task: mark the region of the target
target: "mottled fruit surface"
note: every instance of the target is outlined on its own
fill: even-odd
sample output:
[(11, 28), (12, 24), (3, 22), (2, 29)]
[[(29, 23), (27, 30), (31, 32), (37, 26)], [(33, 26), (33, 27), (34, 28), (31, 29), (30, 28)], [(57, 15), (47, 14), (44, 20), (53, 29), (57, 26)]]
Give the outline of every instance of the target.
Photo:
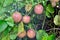
[(43, 6), (40, 4), (36, 5), (34, 8), (34, 12), (37, 14), (42, 14), (43, 12)]
[(54, 2), (51, 3), (53, 8), (54, 7), (56, 6), (56, 3)]
[(23, 17), (23, 22), (25, 23), (29, 23), (30, 21), (30, 16), (26, 15), (24, 16)]
[(16, 23), (20, 22), (22, 18), (22, 17), (21, 13), (20, 13), (16, 11), (16, 12), (13, 13), (12, 17)]
[(26, 31), (22, 31), (24, 32), (18, 33), (18, 37), (21, 38), (25, 37), (26, 35)]
[(32, 29), (31, 29), (27, 31), (27, 36), (30, 38), (34, 38), (36, 34), (34, 30)]

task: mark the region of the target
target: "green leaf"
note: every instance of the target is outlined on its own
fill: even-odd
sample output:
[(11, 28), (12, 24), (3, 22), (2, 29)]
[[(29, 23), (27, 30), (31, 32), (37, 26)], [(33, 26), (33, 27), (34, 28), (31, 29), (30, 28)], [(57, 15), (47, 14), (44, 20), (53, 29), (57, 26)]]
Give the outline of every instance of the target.
[(48, 34), (46, 32), (42, 39), (43, 40), (48, 40)]
[(33, 28), (32, 25), (33, 27), (32, 23), (29, 23), (28, 26), (28, 28)]
[(46, 10), (51, 13), (54, 13), (54, 8), (50, 5), (52, 4), (48, 4)]
[(47, 10), (46, 12), (46, 16), (49, 18), (51, 18), (51, 16), (49, 12)]
[(0, 7), (3, 7), (3, 4), (5, 0), (0, 0)]
[[(36, 35), (36, 39), (38, 40), (42, 40), (46, 39), (47, 40), (48, 34), (43, 30), (39, 30)], [(45, 36), (46, 36), (46, 37), (45, 38)]]
[(2, 33), (2, 35), (6, 36), (11, 30), (12, 28), (8, 26)]
[(43, 0), (42, 2), (44, 7), (45, 6), (47, 5), (47, 1), (49, 0)]
[(2, 3), (6, 0), (0, 0), (0, 3)]
[(0, 40), (10, 40), (9, 34), (5, 35), (7, 36), (2, 36), (2, 39)]
[(15, 26), (10, 33), (10, 38), (11, 40), (15, 40), (17, 36), (18, 31), (18, 27)]
[(55, 36), (56, 38), (55, 34), (50, 34), (52, 35), (48, 36), (48, 40), (55, 40)]
[(0, 32), (4, 31), (7, 27), (8, 26), (6, 22), (2, 20), (0, 20)]
[(24, 8), (25, 3), (24, 2), (20, 2), (18, 7), (19, 7), (20, 10), (23, 6)]
[(10, 38), (11, 40), (15, 40), (17, 36), (17, 34), (10, 34)]
[(42, 5), (46, 6), (48, 0), (38, 0), (38, 2), (44, 4)]
[(24, 0), (15, 0), (17, 3), (18, 1), (22, 2)]
[(1, 7), (0, 10), (0, 15), (3, 15), (6, 10), (4, 9), (6, 8)]
[(12, 17), (8, 17), (8, 18), (4, 20), (7, 21), (7, 24), (12, 27), (14, 26), (14, 21)]
[(5, 7), (9, 5), (14, 1), (12, 0), (5, 0), (3, 6)]
[(13, 32), (16, 33), (18, 32), (18, 27), (16, 25), (13, 29)]

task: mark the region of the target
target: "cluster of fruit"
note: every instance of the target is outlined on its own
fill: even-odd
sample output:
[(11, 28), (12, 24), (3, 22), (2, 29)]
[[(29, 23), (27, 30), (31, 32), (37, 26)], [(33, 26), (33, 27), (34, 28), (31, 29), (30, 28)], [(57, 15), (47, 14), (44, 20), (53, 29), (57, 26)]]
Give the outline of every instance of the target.
[[(21, 20), (25, 23), (29, 23), (30, 21), (30, 16), (26, 15), (22, 17), (21, 13), (20, 13), (16, 11), (16, 12), (13, 13), (12, 17), (16, 23), (20, 22)], [(42, 14), (43, 10), (43, 6), (40, 4), (39, 4), (35, 6), (34, 10), (36, 14)], [(27, 9), (27, 5), (26, 8)], [(25, 10), (27, 11), (29, 10)], [(29, 8), (28, 7), (28, 9), (29, 9)]]
[[(18, 23), (22, 21), (23, 23), (28, 24), (31, 20), (30, 16), (27, 15), (23, 16), (22, 15), (20, 12), (16, 11), (12, 14), (12, 17), (15, 23)], [(34, 38), (36, 34), (37, 33), (33, 30), (35, 29), (30, 29), (26, 32), (24, 29), (24, 31), (20, 33), (19, 31), (18, 36), (18, 37), (22, 38), (26, 36), (26, 33), (28, 37), (30, 38)], [(37, 14), (42, 14), (43, 12), (43, 6), (40, 4), (36, 5), (34, 8), (34, 12)], [(28, 11), (33, 7), (29, 5), (29, 6), (28, 10), (25, 11)], [(26, 10), (28, 6), (26, 6), (25, 8)]]
[(18, 37), (21, 38), (25, 37), (26, 35), (30, 38), (34, 38), (36, 36), (36, 32), (32, 29), (30, 29), (26, 32), (27, 31), (24, 31), (20, 33), (18, 33)]

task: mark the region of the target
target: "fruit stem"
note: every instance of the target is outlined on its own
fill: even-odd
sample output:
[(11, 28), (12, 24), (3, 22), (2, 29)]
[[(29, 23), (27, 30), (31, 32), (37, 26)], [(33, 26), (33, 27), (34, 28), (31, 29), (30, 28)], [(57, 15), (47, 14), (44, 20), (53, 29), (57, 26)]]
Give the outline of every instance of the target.
[(30, 13), (29, 11), (28, 16), (31, 12), (33, 8), (31, 8)]
[(40, 0), (37, 0), (38, 4), (40, 3)]
[(54, 26), (54, 34), (55, 32), (55, 24)]
[(28, 1), (26, 0), (27, 5), (28, 3)]
[(46, 16), (46, 14), (44, 14), (44, 18), (42, 26), (42, 30), (44, 27)]
[(22, 40), (22, 38), (19, 38), (19, 40)]
[(32, 28), (30, 23), (29, 26), (30, 30)]
[(45, 31), (50, 31), (55, 29), (56, 30), (60, 30), (60, 28), (52, 28)]
[(31, 0), (32, 4), (34, 3), (34, 0)]
[(28, 12), (28, 16), (32, 11), (33, 9), (33, 5), (29, 13)]
[(12, 1), (15, 2), (14, 8), (16, 12), (17, 10), (18, 12), (18, 2), (17, 2), (14, 0)]
[(27, 40), (27, 37), (24, 37), (23, 40)]
[(60, 15), (60, 9), (58, 12), (58, 15)]

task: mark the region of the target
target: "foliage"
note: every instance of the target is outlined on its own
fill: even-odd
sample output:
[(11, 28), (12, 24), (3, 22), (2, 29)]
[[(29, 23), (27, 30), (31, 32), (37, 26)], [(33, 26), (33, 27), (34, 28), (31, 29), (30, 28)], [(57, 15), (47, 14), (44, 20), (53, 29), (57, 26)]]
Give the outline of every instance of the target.
[(40, 30), (38, 31), (36, 36), (37, 40), (55, 40), (55, 34), (48, 35), (44, 30)]
[(2, 20), (0, 20), (0, 32), (4, 31), (7, 27), (8, 26), (6, 22)]
[[(51, 18), (52, 16), (51, 15), (55, 16), (53, 14), (54, 13), (54, 8), (52, 7), (51, 3), (49, 3), (47, 4), (48, 0), (0, 0), (0, 40), (15, 40), (17, 36), (18, 32), (21, 32), (25, 30), (27, 30), (31, 28), (35, 30), (37, 34), (36, 34), (36, 38), (37, 40), (54, 40), (55, 39), (55, 34), (53, 35), (52, 33), (51, 35), (48, 35), (48, 33), (46, 33), (46, 31), (42, 29), (42, 30), (40, 30), (38, 31), (36, 30), (36, 26), (39, 22), (41, 19), (43, 19), (43, 17), (41, 15), (44, 15), (45, 17)], [(12, 15), (15, 11), (21, 12), (22, 16), (27, 15), (31, 17), (31, 20), (30, 23), (27, 24), (23, 23), (23, 21), (20, 21), (19, 23), (15, 23), (14, 20), (13, 20)], [(34, 9), (35, 5), (40, 4), (44, 7), (44, 10), (43, 13), (41, 15), (34, 14), (35, 12), (34, 12), (33, 8)], [(26, 11), (28, 8), (25, 9), (25, 7), (26, 5), (31, 4), (32, 6), (30, 7), (31, 10), (28, 11), (28, 12)], [(58, 23), (56, 22), (58, 20), (57, 17), (54, 18), (55, 21), (56, 23), (55, 25), (60, 25), (60, 23)], [(46, 18), (44, 18), (45, 20)], [(45, 24), (45, 23), (43, 22)], [(29, 6), (28, 6), (29, 7)], [(59, 16), (60, 17), (60, 16)], [(42, 18), (41, 18), (42, 17)], [(55, 19), (56, 19), (56, 20)], [(27, 20), (26, 21), (27, 21)], [(43, 27), (43, 26), (42, 27)]]

